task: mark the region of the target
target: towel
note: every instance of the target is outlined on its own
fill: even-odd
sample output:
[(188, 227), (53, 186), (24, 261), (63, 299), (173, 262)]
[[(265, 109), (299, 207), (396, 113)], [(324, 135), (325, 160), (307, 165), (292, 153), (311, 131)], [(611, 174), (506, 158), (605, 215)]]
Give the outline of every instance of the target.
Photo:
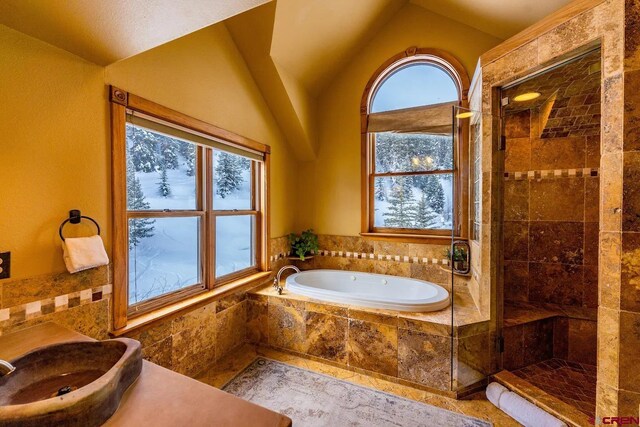
[(74, 273), (99, 266), (108, 265), (109, 261), (102, 239), (98, 234), (90, 237), (72, 238), (68, 238), (62, 243), (64, 260), (67, 269), (70, 273)]
[[(517, 394), (509, 391), (502, 386), (496, 383), (491, 383), (487, 388), (486, 393), (489, 400), (500, 409), (507, 414), (526, 427), (568, 427), (565, 423)], [(494, 400), (498, 397), (498, 405)]]
[(502, 394), (508, 392), (508, 389), (496, 382), (493, 382), (488, 385), (486, 389), (486, 393), (487, 399), (497, 407), (500, 408), (500, 398)]

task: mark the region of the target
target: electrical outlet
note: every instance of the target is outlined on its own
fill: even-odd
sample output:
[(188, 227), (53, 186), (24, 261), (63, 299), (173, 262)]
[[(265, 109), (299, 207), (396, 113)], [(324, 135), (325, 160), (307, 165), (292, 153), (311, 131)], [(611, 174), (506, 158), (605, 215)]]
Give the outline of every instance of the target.
[(10, 267), (11, 253), (9, 252), (4, 252), (0, 253), (0, 279), (6, 279), (10, 278)]

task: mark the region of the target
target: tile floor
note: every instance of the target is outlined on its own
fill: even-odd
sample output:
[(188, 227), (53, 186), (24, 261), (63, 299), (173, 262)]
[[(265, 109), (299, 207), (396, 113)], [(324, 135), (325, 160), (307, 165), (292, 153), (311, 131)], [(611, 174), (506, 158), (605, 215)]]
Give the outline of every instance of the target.
[(458, 400), (416, 389), (332, 366), (327, 364), (280, 352), (270, 349), (261, 348), (257, 349), (251, 346), (245, 346), (220, 361), (215, 368), (205, 371), (195, 378), (215, 387), (220, 388), (252, 362), (255, 357), (259, 355), (313, 371), (328, 375), (357, 384), (377, 389), (410, 399), (489, 421), (498, 427), (512, 427), (521, 425), (509, 417), (494, 406), (486, 398), (484, 392), (477, 393), (463, 400)]
[(573, 406), (587, 415), (595, 416), (596, 384), (596, 366), (570, 362), (559, 359), (550, 359), (520, 369), (512, 372), (516, 375), (526, 380), (536, 387)]

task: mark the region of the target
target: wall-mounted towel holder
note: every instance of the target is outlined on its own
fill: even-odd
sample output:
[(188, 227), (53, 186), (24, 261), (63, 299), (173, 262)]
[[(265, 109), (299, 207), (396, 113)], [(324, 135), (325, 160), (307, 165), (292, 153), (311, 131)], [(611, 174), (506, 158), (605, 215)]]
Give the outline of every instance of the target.
[(62, 241), (66, 241), (63, 235), (63, 228), (67, 223), (76, 224), (80, 223), (82, 219), (86, 219), (94, 223), (97, 229), (97, 234), (100, 235), (100, 227), (98, 223), (94, 219), (90, 217), (81, 215), (81, 210), (69, 210), (69, 218), (63, 221), (59, 228), (59, 235)]

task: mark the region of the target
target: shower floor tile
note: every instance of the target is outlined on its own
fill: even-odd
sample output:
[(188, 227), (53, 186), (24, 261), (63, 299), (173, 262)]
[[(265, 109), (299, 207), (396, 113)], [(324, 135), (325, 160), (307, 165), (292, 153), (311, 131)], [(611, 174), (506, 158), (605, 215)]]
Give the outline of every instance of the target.
[(535, 386), (578, 409), (589, 416), (595, 416), (596, 384), (596, 366), (571, 362), (559, 359), (550, 359), (513, 371), (514, 374), (526, 380)]

